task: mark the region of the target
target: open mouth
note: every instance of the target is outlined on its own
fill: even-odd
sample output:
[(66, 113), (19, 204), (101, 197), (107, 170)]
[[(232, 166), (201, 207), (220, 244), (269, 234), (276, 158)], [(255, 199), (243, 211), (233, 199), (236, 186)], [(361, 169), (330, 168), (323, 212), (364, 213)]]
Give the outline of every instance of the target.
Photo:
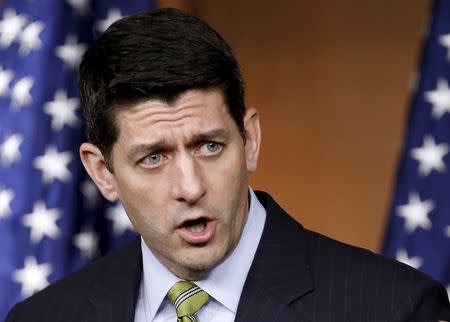
[(200, 218), (193, 220), (189, 220), (183, 223), (182, 227), (183, 227), (190, 232), (197, 233), (202, 231), (206, 228), (207, 224), (207, 219), (205, 218)]
[(215, 231), (216, 224), (215, 220), (211, 220), (205, 217), (202, 217), (191, 220), (186, 220), (177, 230), (182, 239), (188, 243), (194, 245), (198, 245), (207, 243), (213, 238)]

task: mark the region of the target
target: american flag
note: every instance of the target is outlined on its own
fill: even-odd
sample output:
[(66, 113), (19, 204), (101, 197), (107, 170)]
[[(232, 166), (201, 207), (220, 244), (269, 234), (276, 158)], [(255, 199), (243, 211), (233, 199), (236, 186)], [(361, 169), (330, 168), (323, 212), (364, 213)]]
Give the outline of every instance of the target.
[(97, 256), (135, 236), (133, 228), (120, 205), (107, 203), (100, 195), (94, 184), (88, 179), (78, 157), (78, 147), (84, 139), (84, 130), (77, 91), (77, 68), (86, 47), (114, 21), (122, 16), (155, 6), (152, 0), (0, 0), (0, 321), (4, 318), (13, 304), (31, 295), (66, 274), (80, 267)]
[(445, 285), (450, 295), (450, 98), (450, 0), (438, 0), (433, 3), (432, 14), (425, 39), (416, 86), (413, 93), (407, 131), (403, 150), (383, 249), (382, 253), (423, 271)]

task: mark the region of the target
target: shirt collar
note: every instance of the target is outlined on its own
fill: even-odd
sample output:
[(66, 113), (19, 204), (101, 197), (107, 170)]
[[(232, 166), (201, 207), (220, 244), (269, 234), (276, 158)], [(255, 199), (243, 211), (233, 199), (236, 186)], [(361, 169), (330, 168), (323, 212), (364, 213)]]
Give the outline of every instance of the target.
[[(246, 224), (245, 225), (239, 242), (233, 252), (221, 263), (209, 271), (207, 275), (195, 283), (216, 300), (234, 313), (236, 313), (241, 293), (249, 270), (262, 234), (266, 217), (266, 211), (259, 201), (251, 188), (249, 188), (250, 198), (250, 208)], [(180, 279), (171, 273), (165, 266), (160, 263), (142, 240), (141, 245), (143, 264), (143, 283), (145, 298), (145, 308), (150, 321), (154, 318), (169, 289)]]

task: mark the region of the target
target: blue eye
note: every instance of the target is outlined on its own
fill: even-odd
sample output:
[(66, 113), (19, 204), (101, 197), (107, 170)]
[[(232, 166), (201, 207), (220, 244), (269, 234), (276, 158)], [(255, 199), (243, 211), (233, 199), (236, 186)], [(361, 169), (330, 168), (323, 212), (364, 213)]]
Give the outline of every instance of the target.
[(217, 142), (211, 141), (210, 141), (202, 144), (199, 151), (200, 153), (201, 154), (207, 156), (212, 155), (216, 155), (220, 153), (223, 147), (223, 144)]
[(162, 158), (162, 155), (160, 154), (151, 154), (146, 157), (147, 162), (152, 165), (157, 165), (161, 162)]
[(206, 142), (206, 147), (209, 152), (216, 152), (220, 147), (219, 143), (215, 142), (208, 142), (207, 144)]

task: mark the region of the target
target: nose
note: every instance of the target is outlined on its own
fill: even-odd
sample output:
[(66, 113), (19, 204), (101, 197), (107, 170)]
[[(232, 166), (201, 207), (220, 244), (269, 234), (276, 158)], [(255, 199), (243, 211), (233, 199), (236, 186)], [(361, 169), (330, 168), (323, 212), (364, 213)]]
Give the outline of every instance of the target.
[(192, 205), (198, 202), (206, 192), (205, 183), (203, 179), (200, 167), (192, 156), (184, 155), (179, 158), (178, 162), (175, 162), (175, 170), (172, 177), (173, 183), (173, 194), (175, 199)]

